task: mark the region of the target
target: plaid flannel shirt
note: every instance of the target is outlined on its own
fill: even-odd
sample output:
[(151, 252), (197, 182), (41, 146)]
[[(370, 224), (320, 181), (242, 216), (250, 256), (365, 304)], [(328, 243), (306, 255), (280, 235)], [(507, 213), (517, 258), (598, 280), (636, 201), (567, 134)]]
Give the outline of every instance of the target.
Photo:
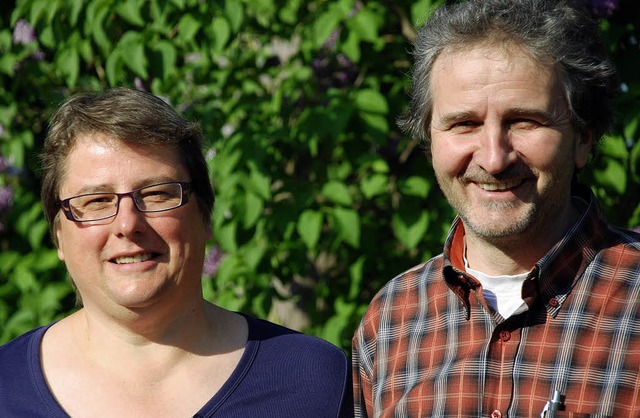
[(353, 339), (354, 390), (356, 417), (538, 417), (557, 389), (564, 397), (564, 410), (546, 416), (601, 417), (640, 417), (640, 235), (612, 227), (606, 223), (594, 196), (587, 191), (582, 197), (583, 215), (556, 246), (537, 263), (524, 282), (522, 295), (530, 310), (505, 319), (486, 305), (479, 282), (463, 270), (463, 227), (459, 219), (454, 222), (446, 242), (444, 253), (394, 278), (373, 299)]

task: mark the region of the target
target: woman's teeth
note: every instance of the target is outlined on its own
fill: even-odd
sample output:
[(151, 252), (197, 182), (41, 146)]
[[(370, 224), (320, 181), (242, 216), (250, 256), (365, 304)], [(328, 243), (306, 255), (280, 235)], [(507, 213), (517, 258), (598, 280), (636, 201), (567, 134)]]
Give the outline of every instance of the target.
[(129, 256), (119, 257), (113, 260), (117, 264), (126, 264), (131, 263), (142, 262), (148, 260), (152, 258), (152, 254), (148, 253), (144, 253), (146, 254), (141, 254), (133, 256)]

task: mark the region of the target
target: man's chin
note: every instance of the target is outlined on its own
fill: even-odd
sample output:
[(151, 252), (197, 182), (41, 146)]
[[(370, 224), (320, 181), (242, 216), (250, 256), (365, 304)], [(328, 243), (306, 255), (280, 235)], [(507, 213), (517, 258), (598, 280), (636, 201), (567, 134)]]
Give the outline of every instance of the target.
[(478, 220), (476, 219), (466, 219), (461, 217), (467, 233), (471, 233), (479, 238), (489, 242), (502, 242), (506, 240), (512, 240), (516, 237), (520, 236), (528, 230), (531, 224), (527, 218), (519, 220), (505, 216), (501, 217)]

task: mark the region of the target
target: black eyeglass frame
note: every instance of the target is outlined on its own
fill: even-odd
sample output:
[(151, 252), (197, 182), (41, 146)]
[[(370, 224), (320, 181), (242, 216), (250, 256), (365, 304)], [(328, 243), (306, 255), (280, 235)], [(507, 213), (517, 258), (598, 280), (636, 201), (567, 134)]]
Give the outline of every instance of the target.
[[(192, 189), (192, 182), (181, 182), (173, 181), (169, 182), (159, 183), (145, 186), (129, 192), (121, 193), (89, 193), (70, 197), (70, 198), (59, 200), (59, 204), (62, 211), (67, 219), (74, 222), (94, 222), (116, 217), (119, 210), (119, 205), (122, 198), (130, 196), (137, 210), (143, 213), (155, 213), (169, 211), (184, 206), (189, 200)], [(97, 195), (106, 195), (104, 194), (115, 195), (117, 198), (115, 205), (115, 213), (112, 215), (100, 218), (87, 220), (82, 220), (75, 218), (69, 204), (71, 200), (79, 197)], [(167, 185), (168, 184), (178, 184), (181, 189), (181, 201), (179, 205), (166, 209), (144, 210), (140, 208), (134, 194), (144, 189), (157, 186)]]

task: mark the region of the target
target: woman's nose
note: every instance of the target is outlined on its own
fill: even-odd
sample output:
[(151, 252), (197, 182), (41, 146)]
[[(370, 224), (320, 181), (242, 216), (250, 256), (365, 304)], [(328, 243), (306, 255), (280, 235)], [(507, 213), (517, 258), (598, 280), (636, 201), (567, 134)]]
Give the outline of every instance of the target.
[(118, 229), (116, 234), (123, 235), (127, 235), (142, 231), (146, 225), (146, 217), (144, 213), (139, 210), (136, 206), (132, 196), (123, 196), (120, 200), (117, 214), (114, 223)]

